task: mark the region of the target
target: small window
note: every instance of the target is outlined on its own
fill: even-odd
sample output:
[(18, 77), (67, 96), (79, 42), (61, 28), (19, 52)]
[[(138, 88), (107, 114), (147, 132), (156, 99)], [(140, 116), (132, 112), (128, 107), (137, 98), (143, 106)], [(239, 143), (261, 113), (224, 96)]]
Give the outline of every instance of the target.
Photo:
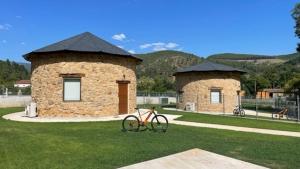
[(64, 101), (80, 101), (81, 99), (81, 79), (79, 78), (64, 78), (64, 86), (63, 97)]
[(183, 101), (183, 93), (185, 92), (181, 91), (178, 91), (178, 100), (181, 104)]
[(212, 104), (216, 104), (221, 103), (221, 90), (217, 89), (213, 89), (212, 91), (211, 89), (211, 102)]

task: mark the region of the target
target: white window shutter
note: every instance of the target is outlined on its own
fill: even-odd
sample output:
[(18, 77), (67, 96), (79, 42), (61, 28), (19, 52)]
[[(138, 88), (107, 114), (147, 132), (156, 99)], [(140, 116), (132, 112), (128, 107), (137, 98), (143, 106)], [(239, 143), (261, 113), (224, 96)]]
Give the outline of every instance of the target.
[(64, 100), (67, 101), (80, 101), (80, 91), (81, 93), (80, 88), (81, 84), (80, 79), (64, 79)]
[(220, 103), (220, 91), (211, 91), (211, 103), (214, 103), (212, 104), (216, 103)]

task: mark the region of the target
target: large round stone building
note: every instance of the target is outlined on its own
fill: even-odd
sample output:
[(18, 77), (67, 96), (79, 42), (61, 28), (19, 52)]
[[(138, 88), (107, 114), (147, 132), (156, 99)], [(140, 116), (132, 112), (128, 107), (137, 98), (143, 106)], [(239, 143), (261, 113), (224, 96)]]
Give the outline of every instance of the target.
[(176, 77), (176, 85), (178, 96), (177, 107), (180, 109), (195, 111), (200, 112), (223, 112), (232, 113), (233, 110), (238, 103), (237, 92), (241, 90), (240, 75), (245, 72), (241, 70), (237, 69), (224, 65), (207, 61), (201, 64), (185, 68), (179, 70), (174, 74)]
[(37, 110), (38, 116), (105, 116), (123, 114), (134, 112), (136, 105), (136, 65), (140, 63), (141, 59), (137, 58), (129, 53), (109, 43), (90, 33), (86, 32), (81, 34), (39, 49), (24, 55), (25, 59), (31, 62), (32, 70), (31, 80), (32, 88), (32, 100), (37, 103)]

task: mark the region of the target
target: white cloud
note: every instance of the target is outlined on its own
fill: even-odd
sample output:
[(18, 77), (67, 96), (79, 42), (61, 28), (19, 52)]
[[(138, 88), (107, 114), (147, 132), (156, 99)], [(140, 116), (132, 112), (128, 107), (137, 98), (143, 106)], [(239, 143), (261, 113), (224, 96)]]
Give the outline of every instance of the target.
[(155, 42), (157, 43), (152, 43), (153, 46), (164, 46), (166, 44), (162, 42)]
[(5, 23), (7, 24), (0, 24), (0, 30), (9, 30), (12, 26), (12, 25)]
[(162, 46), (154, 46), (153, 49), (153, 51), (159, 51), (166, 50), (168, 49)]
[(112, 39), (120, 41), (124, 41), (122, 40), (126, 39), (126, 35), (122, 33), (118, 34), (116, 34), (112, 36)]
[(152, 46), (152, 44), (144, 44), (139, 46), (141, 47), (139, 48), (143, 49), (148, 48)]
[(116, 46), (122, 49), (124, 49), (124, 47), (120, 45)]
[(171, 43), (166, 44), (166, 48), (168, 48), (172, 49), (178, 47), (179, 45), (175, 43), (169, 42)]
[(24, 42), (19, 43), (22, 45), (26, 45), (26, 43)]
[(180, 46), (179, 45), (179, 44), (172, 42), (167, 43), (161, 42), (156, 42), (154, 43), (149, 43), (141, 45), (140, 44), (140, 49), (143, 49), (152, 48), (153, 51), (157, 51), (166, 50), (173, 49)]
[(135, 54), (136, 53), (135, 50), (129, 50), (128, 52), (132, 54)]
[(0, 42), (4, 43), (7, 43), (7, 40), (3, 40)]

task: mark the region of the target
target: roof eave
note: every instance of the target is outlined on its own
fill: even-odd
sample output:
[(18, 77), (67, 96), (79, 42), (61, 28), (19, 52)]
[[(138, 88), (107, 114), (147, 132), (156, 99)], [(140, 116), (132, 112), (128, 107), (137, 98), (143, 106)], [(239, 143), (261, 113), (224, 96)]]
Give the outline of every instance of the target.
[(247, 72), (239, 70), (226, 71), (222, 70), (223, 71), (218, 70), (214, 70), (202, 71), (195, 71), (191, 70), (193, 71), (186, 71), (180, 72), (180, 71), (173, 73), (173, 76), (175, 76), (179, 74), (186, 73), (190, 73), (195, 72), (193, 73), (198, 72), (236, 72), (242, 74), (248, 73)]
[(56, 50), (58, 51), (53, 51), (37, 52), (33, 51), (23, 55), (23, 58), (28, 61), (32, 61), (29, 58), (30, 55), (35, 54), (53, 53), (60, 52), (72, 52), (87, 53), (98, 53), (103, 54), (116, 55), (122, 57), (129, 57), (137, 60), (139, 65), (143, 60), (142, 59), (130, 54), (129, 55), (115, 54), (99, 51), (84, 51), (68, 50)]

